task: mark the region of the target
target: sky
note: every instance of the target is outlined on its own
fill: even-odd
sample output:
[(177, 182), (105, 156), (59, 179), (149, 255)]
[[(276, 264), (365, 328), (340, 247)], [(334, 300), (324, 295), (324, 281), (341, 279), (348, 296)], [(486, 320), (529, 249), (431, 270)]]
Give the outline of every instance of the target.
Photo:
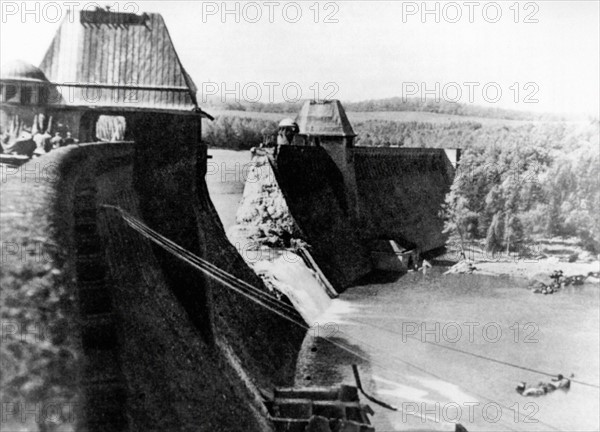
[(444, 100), (526, 111), (599, 115), (600, 65), (599, 1), (528, 1), (471, 2), (353, 1), (317, 2), (312, 0), (296, 2), (279, 1), (235, 2), (168, 1), (162, 2), (1, 2), (0, 62), (16, 58), (39, 64), (68, 8), (90, 9), (97, 5), (109, 5), (116, 11), (162, 13), (179, 56), (199, 89), (200, 105), (209, 96), (231, 102), (240, 100), (264, 102), (313, 98), (336, 98), (347, 102), (398, 96), (418, 97), (426, 101)]

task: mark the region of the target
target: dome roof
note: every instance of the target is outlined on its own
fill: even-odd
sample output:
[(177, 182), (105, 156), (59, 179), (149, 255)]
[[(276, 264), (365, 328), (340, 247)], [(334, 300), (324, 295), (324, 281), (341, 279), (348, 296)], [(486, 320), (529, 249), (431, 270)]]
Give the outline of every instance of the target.
[(37, 67), (29, 63), (19, 60), (14, 60), (2, 65), (0, 72), (0, 79), (9, 79), (25, 81), (48, 82), (48, 80), (42, 71)]

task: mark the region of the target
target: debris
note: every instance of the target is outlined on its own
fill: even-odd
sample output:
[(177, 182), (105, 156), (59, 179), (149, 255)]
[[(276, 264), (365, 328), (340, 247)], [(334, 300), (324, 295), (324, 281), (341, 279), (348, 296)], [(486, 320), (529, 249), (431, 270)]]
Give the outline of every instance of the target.
[(353, 364), (352, 367), (355, 379), (356, 385), (362, 394), (369, 400), (383, 407), (392, 411), (397, 411), (398, 408), (384, 402), (380, 401), (373, 397), (369, 395), (363, 390), (357, 365)]
[(600, 281), (600, 272), (589, 272), (586, 278), (587, 281), (593, 283), (599, 283)]
[(423, 260), (422, 265), (418, 270), (423, 272), (424, 276), (427, 272), (427, 268), (432, 268), (432, 264), (427, 260)]
[(554, 281), (549, 285), (542, 282), (538, 282), (536, 287), (531, 291), (536, 294), (544, 294), (544, 295), (556, 293), (562, 288), (572, 285), (575, 286), (583, 285), (586, 280), (593, 282), (594, 278), (593, 277), (594, 273), (590, 272), (587, 276), (581, 275), (574, 275), (565, 277), (562, 270), (555, 270), (549, 277)]
[[(558, 374), (556, 378), (552, 378), (550, 382), (540, 382), (535, 386), (530, 386), (529, 388), (525, 382), (520, 382), (516, 388), (517, 393), (521, 394), (522, 396), (529, 397), (538, 397), (554, 391), (560, 389), (566, 392), (570, 389), (571, 382), (569, 378), (565, 378), (562, 374)], [(571, 374), (571, 379), (575, 376)]]
[(464, 260), (462, 260), (453, 266), (447, 271), (443, 274), (471, 274), (478, 269), (474, 266), (472, 262)]

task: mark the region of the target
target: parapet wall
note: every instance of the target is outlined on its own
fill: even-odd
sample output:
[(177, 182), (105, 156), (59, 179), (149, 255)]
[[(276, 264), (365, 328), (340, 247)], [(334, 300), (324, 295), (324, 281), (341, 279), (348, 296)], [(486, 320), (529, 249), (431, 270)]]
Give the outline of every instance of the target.
[[(62, 149), (43, 159), (38, 159), (18, 168), (0, 167), (0, 236), (1, 240), (0, 293), (0, 308), (2, 319), (2, 342), (0, 346), (2, 361), (2, 372), (0, 376), (0, 396), (3, 406), (2, 430), (38, 430), (39, 423), (31, 416), (23, 423), (19, 408), (35, 406), (47, 407), (50, 403), (59, 404), (72, 415), (65, 418), (68, 426), (75, 427), (82, 415), (80, 408), (83, 400), (83, 391), (79, 382), (81, 349), (77, 305), (74, 262), (68, 258), (74, 251), (73, 239), (70, 234), (73, 228), (72, 203), (74, 182), (69, 179), (74, 167), (71, 151)], [(15, 407), (15, 412), (10, 412), (9, 406)]]

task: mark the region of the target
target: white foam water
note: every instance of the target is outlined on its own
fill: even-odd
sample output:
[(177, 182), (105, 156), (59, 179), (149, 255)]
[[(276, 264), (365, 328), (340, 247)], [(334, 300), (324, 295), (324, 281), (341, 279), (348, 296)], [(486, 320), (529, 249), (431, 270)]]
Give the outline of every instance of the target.
[(310, 324), (316, 322), (331, 305), (333, 301), (327, 294), (324, 288), (320, 283), (313, 271), (306, 266), (300, 257), (291, 260), (281, 257), (271, 261), (259, 261), (253, 264), (254, 270), (262, 277), (267, 279), (278, 290), (287, 296), (305, 321)]

